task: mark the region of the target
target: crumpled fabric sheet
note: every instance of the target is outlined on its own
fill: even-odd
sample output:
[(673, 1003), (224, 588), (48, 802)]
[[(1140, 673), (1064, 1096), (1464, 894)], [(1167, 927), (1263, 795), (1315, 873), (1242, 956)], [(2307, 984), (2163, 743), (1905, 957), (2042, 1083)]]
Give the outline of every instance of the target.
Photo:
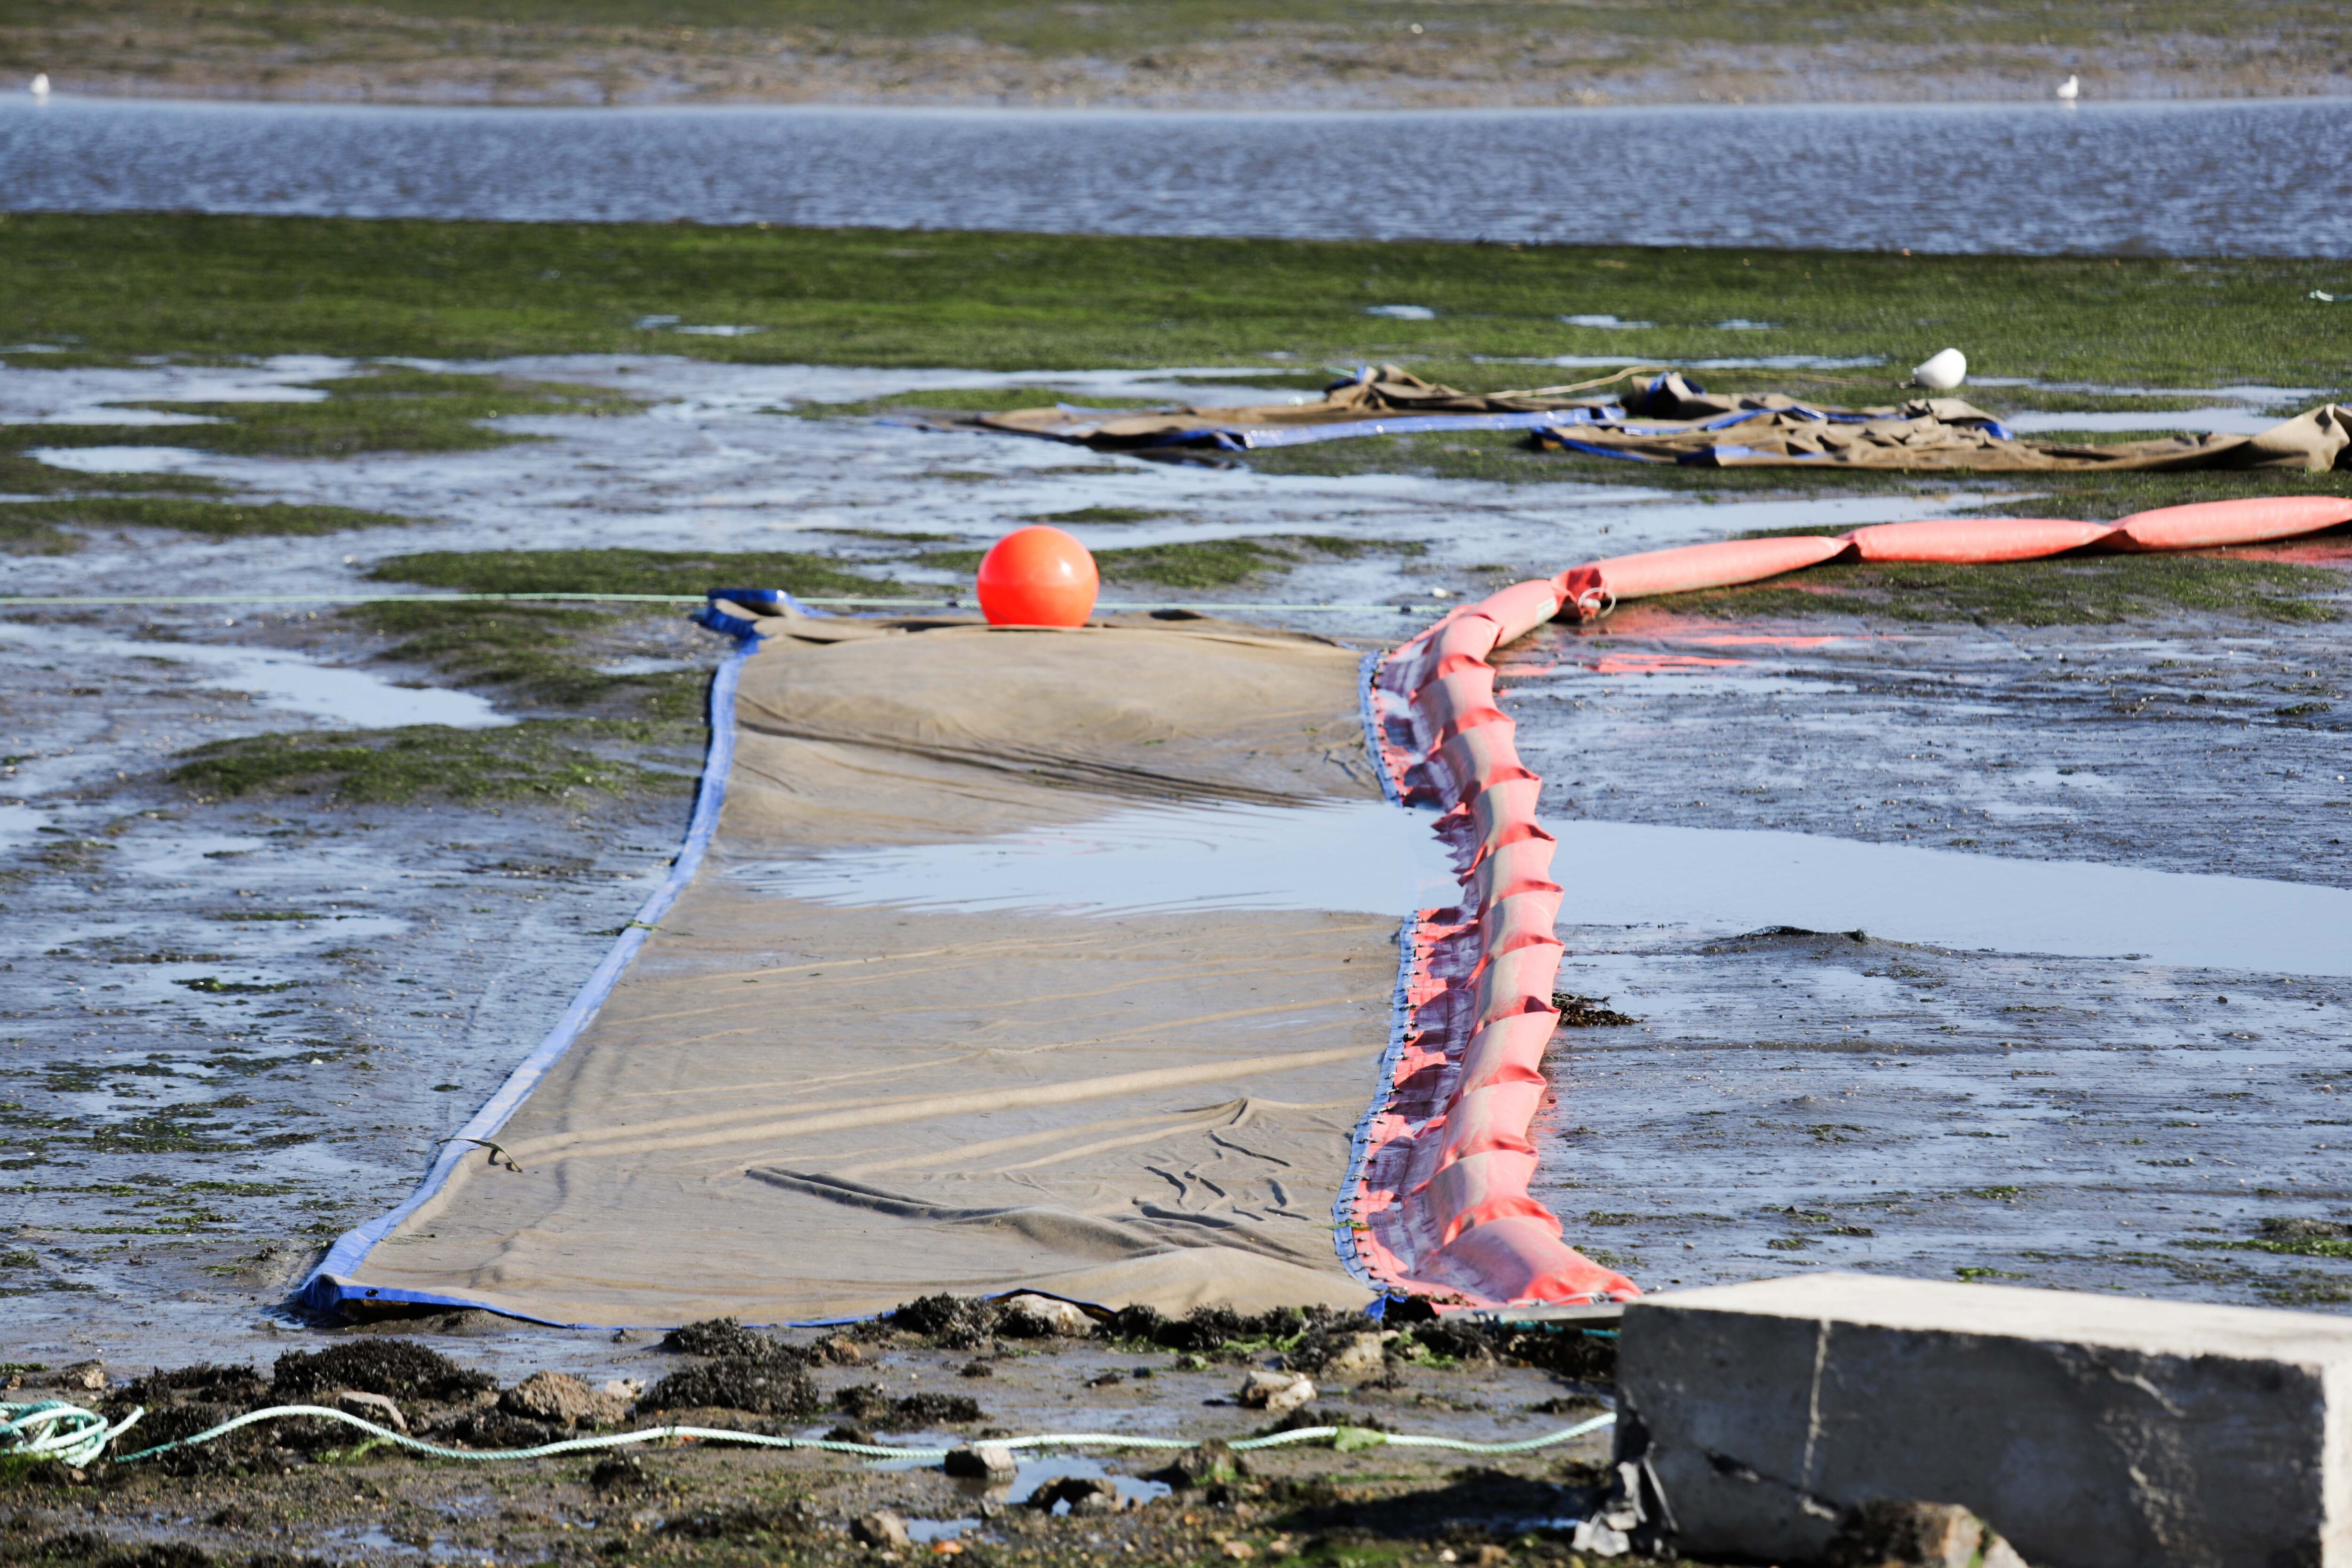
[(1538, 447), (1645, 462), (1705, 467), (1822, 466), (1997, 472), (2283, 468), (2318, 472), (2352, 465), (2352, 406), (2326, 404), (2256, 435), (2195, 434), (2137, 442), (2094, 444), (2035, 441), (2019, 438), (1995, 417), (1956, 398), (1922, 398), (1892, 406), (1853, 409), (1806, 405), (1779, 395), (1732, 397), (1705, 395), (1676, 375), (1668, 375), (1628, 403), (1624, 420), (1533, 432)]
[[(1677, 373), (1638, 367), (1576, 385), (1469, 395), (1384, 363), (1331, 385), (1320, 399), (1276, 405), (1114, 410), (1060, 406), (948, 417), (941, 426), (1040, 437), (1112, 451), (1205, 446), (1244, 448), (1317, 426), (1353, 426), (1349, 434), (1410, 434), (1417, 419), (1436, 429), (1458, 427), (1465, 417), (1551, 416), (1529, 435), (1539, 447), (1643, 462), (1709, 467), (1807, 466), (2006, 472), (2279, 468), (2317, 472), (2352, 464), (2352, 407), (2326, 404), (2257, 435), (2192, 435), (2113, 444), (2036, 441), (2019, 437), (1996, 417), (1957, 397), (1924, 397), (1861, 408), (1813, 403), (1780, 394), (1711, 395)], [(1617, 395), (1596, 395), (1600, 388), (1649, 375), (1654, 378)]]
[(1098, 410), (1065, 405), (977, 415), (942, 422), (948, 425), (1003, 433), (1041, 437), (1111, 450), (1197, 444), (1247, 446), (1247, 441), (1216, 442), (1207, 438), (1223, 433), (1353, 424), (1401, 416), (1431, 418), (1578, 411), (1606, 414), (1620, 407), (1617, 398), (1573, 395), (1629, 378), (1638, 372), (1627, 372), (1574, 386), (1472, 395), (1424, 380), (1393, 364), (1362, 369), (1356, 377), (1333, 384), (1318, 400), (1257, 405), (1181, 405), (1150, 409)]

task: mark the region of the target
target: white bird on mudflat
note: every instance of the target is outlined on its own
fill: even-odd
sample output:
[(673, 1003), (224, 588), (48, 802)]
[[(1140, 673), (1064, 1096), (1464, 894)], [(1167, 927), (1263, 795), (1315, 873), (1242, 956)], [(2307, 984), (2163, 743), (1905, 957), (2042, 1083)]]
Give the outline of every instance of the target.
[(2076, 75), (2071, 74), (2055, 90), (2055, 96), (2062, 100), (2071, 102), (2078, 100), (2080, 89), (2079, 80)]
[(1954, 390), (1964, 382), (1967, 374), (1967, 360), (1957, 348), (1948, 348), (1939, 352), (1915, 368), (1911, 384), (1933, 391), (1941, 392)]
[(46, 72), (36, 73), (29, 85), (29, 90), (36, 99), (45, 100), (50, 95), (51, 89), (50, 80)]

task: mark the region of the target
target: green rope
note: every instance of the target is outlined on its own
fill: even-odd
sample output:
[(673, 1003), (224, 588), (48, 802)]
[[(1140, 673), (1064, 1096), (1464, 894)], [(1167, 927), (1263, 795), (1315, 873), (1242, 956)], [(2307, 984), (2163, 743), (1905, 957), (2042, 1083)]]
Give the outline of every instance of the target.
[[(672, 1425), (564, 1440), (523, 1448), (479, 1450), (449, 1447), (417, 1439), (339, 1409), (296, 1404), (251, 1412), (191, 1436), (115, 1457), (113, 1463), (127, 1463), (215, 1440), (247, 1426), (277, 1419), (308, 1417), (339, 1422), (409, 1450), (442, 1458), (478, 1461), (532, 1459), (669, 1439), (709, 1441), (782, 1449), (811, 1449), (873, 1459), (939, 1461), (950, 1449), (854, 1443), (828, 1439), (772, 1436), (737, 1430)], [(109, 1444), (144, 1415), (142, 1407), (111, 1427), (95, 1413), (59, 1401), (24, 1405), (0, 1402), (0, 1456), (55, 1458), (79, 1468), (96, 1461)], [(1235, 1452), (1325, 1440), (1347, 1448), (1391, 1445), (1496, 1457), (1528, 1452), (1568, 1442), (1614, 1423), (1615, 1415), (1605, 1414), (1568, 1428), (1519, 1441), (1493, 1443), (1335, 1426), (1307, 1427), (1231, 1442)], [(1086, 1447), (1176, 1451), (1195, 1446), (1196, 1440), (1097, 1433), (1033, 1435), (992, 1444), (1008, 1449)]]
[(120, 1424), (110, 1426), (102, 1415), (62, 1401), (0, 1402), (0, 1458), (21, 1458), (52, 1459), (79, 1468), (100, 1458), (108, 1445), (142, 1417), (144, 1409), (136, 1409)]

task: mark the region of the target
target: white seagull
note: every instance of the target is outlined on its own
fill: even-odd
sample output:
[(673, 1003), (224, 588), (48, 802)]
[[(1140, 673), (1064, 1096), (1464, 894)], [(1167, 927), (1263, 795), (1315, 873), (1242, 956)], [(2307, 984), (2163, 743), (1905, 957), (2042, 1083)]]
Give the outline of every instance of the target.
[(2080, 91), (2079, 79), (2076, 75), (2071, 74), (2055, 90), (2055, 95), (2060, 100), (2071, 102), (2078, 99)]
[(1961, 385), (1967, 375), (1967, 360), (1957, 348), (1945, 348), (1915, 368), (1911, 384), (1932, 391), (1950, 391)]
[(50, 79), (45, 71), (36, 75), (29, 85), (29, 90), (36, 99), (44, 100), (49, 97), (51, 90)]

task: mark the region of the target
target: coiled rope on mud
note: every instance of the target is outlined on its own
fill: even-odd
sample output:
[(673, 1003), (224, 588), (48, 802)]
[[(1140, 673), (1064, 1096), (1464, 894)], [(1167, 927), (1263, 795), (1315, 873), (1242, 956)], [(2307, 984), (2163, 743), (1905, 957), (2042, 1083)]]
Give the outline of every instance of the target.
[(52, 1459), (79, 1468), (100, 1458), (108, 1445), (141, 1418), (144, 1409), (136, 1409), (121, 1423), (111, 1426), (98, 1413), (61, 1401), (0, 1402), (0, 1458)]
[[(278, 1419), (317, 1418), (341, 1423), (406, 1449), (441, 1458), (469, 1461), (524, 1460), (667, 1440), (717, 1442), (781, 1449), (810, 1449), (881, 1460), (944, 1460), (950, 1448), (853, 1443), (829, 1439), (775, 1436), (731, 1429), (673, 1425), (568, 1439), (521, 1449), (461, 1449), (426, 1442), (336, 1408), (294, 1404), (253, 1411), (188, 1436), (114, 1457), (111, 1463), (127, 1463), (213, 1441), (247, 1426)], [(62, 1402), (47, 1401), (28, 1404), (0, 1403), (0, 1458), (44, 1458), (84, 1468), (104, 1456), (105, 1448), (143, 1415), (143, 1406), (111, 1426), (97, 1413)], [(1341, 1447), (1396, 1447), (1498, 1457), (1535, 1451), (1568, 1442), (1614, 1424), (1614, 1414), (1604, 1414), (1566, 1428), (1523, 1440), (1489, 1442), (1339, 1426), (1311, 1426), (1227, 1442), (1236, 1453), (1325, 1440)], [(1074, 1433), (990, 1439), (978, 1446), (1013, 1450), (1055, 1447), (1100, 1447), (1178, 1451), (1197, 1446), (1200, 1440), (1100, 1433)]]

